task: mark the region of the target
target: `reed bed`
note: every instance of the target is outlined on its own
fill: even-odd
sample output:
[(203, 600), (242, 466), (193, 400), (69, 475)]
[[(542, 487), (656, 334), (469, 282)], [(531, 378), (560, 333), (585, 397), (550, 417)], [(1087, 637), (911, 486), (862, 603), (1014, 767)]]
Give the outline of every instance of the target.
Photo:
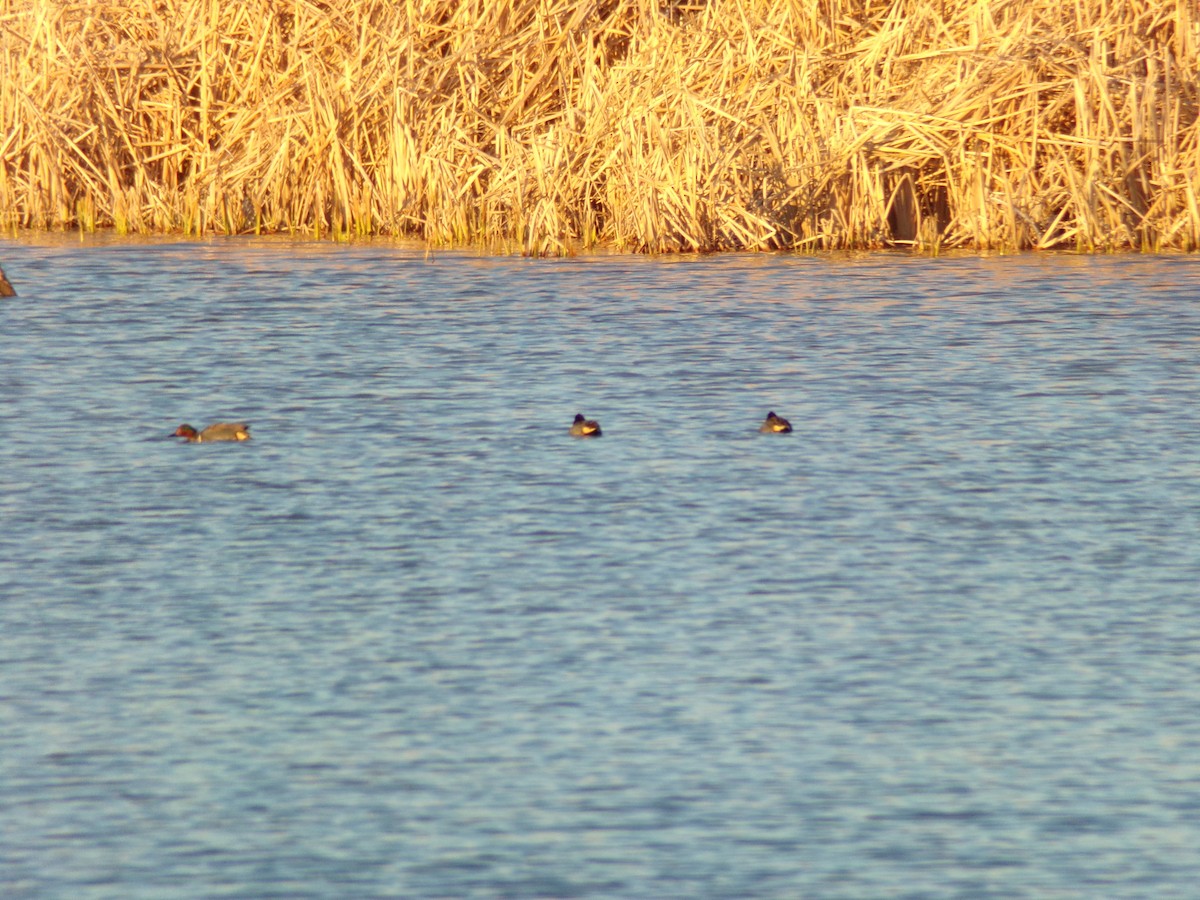
[(338, 237), (379, 234), (537, 254), (563, 254), (598, 246), (646, 252), (789, 248), (1168, 249), (1200, 248), (1200, 13), (1192, 0), (265, 0), (0, 0), (0, 216), (5, 227), (188, 233), (301, 232)]

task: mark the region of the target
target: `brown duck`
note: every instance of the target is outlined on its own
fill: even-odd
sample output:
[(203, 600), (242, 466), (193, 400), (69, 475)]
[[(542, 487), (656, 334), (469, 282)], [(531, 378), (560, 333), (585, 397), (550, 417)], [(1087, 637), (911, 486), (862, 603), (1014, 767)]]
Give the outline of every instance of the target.
[(599, 424), (596, 420), (588, 420), (581, 414), (576, 414), (573, 423), (570, 428), (570, 435), (578, 437), (599, 437), (603, 435)]
[(173, 436), (183, 437), (188, 442), (241, 441), (250, 440), (249, 425), (245, 423), (217, 423), (209, 426), (198, 432), (193, 426), (185, 423), (180, 425)]
[(792, 427), (789, 421), (777, 415), (774, 411), (770, 411), (759, 430), (764, 433), (788, 433), (792, 431)]

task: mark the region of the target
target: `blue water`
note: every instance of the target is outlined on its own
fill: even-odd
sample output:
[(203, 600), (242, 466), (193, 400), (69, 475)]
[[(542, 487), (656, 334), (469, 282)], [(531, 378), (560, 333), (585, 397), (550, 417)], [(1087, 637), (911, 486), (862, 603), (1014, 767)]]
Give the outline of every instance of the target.
[[(0, 260), (20, 296), (0, 302), (0, 896), (46, 898), (306, 897), (489, 898), (1161, 897), (1195, 895), (1200, 858), (1200, 257), (967, 257), (730, 255), (688, 258), (495, 259), (374, 242), (346, 246), (273, 240), (123, 242), (30, 236), (0, 241)], [(254, 440), (240, 444), (180, 444), (169, 432), (221, 420), (250, 421)], [(574, 441), (566, 431), (576, 411), (602, 422), (604, 438)], [(756, 432), (769, 408), (793, 421), (791, 436)]]

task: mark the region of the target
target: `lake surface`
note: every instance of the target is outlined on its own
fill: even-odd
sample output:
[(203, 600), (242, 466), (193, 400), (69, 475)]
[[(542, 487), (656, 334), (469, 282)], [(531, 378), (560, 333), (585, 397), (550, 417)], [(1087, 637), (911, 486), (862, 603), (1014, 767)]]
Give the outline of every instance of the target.
[[(249, 239), (127, 242), (29, 236), (0, 241), (0, 260), (20, 296), (0, 302), (0, 895), (9, 898), (571, 898), (1159, 897), (1192, 895), (1200, 878), (1200, 257), (963, 257), (738, 255), (541, 261), (418, 251), (393, 243), (331, 244)], [(251, 422), (254, 440), (240, 444), (179, 444), (172, 430), (224, 420)], [(576, 441), (566, 431), (577, 411), (602, 422), (603, 438)], [(792, 420), (792, 435), (757, 433), (769, 408)]]

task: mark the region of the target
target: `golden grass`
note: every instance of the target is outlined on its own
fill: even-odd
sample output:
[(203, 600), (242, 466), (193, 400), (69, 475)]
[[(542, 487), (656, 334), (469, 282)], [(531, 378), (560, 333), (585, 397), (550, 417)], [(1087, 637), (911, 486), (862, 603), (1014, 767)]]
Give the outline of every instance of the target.
[(1200, 248), (1200, 17), (1194, 0), (513, 0), (0, 0), (0, 225), (18, 227), (226, 233), (291, 231), (333, 236), (410, 235), (438, 244), (477, 243), (502, 251), (557, 255), (599, 245), (650, 252), (772, 248), (1078, 248), (1086, 250)]

